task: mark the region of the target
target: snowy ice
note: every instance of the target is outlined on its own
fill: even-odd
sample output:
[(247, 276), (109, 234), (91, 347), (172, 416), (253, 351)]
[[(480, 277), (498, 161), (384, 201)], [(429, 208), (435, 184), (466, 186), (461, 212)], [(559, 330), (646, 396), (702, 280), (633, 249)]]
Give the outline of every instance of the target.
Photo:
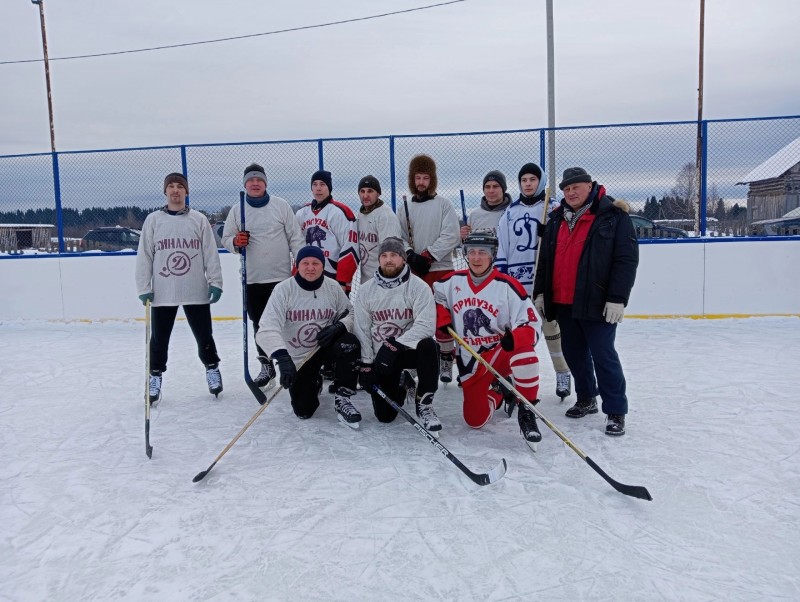
[(487, 471), (505, 457), (509, 471), (499, 483), (481, 488), (473, 483), (400, 417), (389, 426), (377, 423), (365, 392), (354, 399), (364, 418), (359, 432), (338, 424), (327, 392), (314, 418), (302, 422), (292, 414), (286, 393), (282, 391), (201, 483), (193, 483), (259, 408), (242, 377), (241, 322), (224, 320), (214, 324), (225, 390), (218, 401), (209, 394), (187, 323), (175, 324), (162, 403), (152, 411), (152, 461), (144, 451), (144, 322), (0, 322), (0, 526), (0, 600), (365, 600), (800, 600), (800, 454), (798, 390), (800, 331), (797, 317), (715, 320), (624, 320), (617, 340), (628, 383), (630, 410), (625, 437), (606, 437), (602, 414), (571, 421), (563, 414), (576, 397), (559, 404), (552, 367), (543, 348), (540, 410), (615, 480), (649, 488), (652, 503), (620, 495), (540, 422), (543, 439), (534, 455), (523, 442), (515, 420), (499, 412), (483, 430), (469, 430), (460, 415), (460, 391), (454, 383), (437, 393), (435, 405), (444, 425), (440, 441), (475, 473)]

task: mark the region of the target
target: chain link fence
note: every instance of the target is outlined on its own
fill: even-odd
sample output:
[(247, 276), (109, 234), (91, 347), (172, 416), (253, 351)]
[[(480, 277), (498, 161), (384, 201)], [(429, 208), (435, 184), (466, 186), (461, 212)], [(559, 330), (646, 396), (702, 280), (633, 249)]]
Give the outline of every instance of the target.
[[(237, 202), (244, 168), (254, 161), (266, 167), (269, 193), (285, 198), (295, 209), (310, 201), (310, 174), (322, 167), (333, 173), (333, 197), (358, 210), (357, 183), (368, 173), (380, 179), (383, 198), (396, 209), (409, 192), (407, 167), (413, 154), (429, 153), (437, 162), (438, 192), (450, 201), (462, 219), (481, 203), (483, 176), (492, 169), (504, 172), (512, 199), (519, 194), (517, 174), (523, 163), (536, 162), (546, 173), (547, 128), (514, 131), (303, 140), (50, 153), (0, 156), (0, 254), (135, 251), (138, 232), (146, 214), (164, 205), (163, 176), (174, 171), (186, 174), (190, 186), (189, 205), (206, 214), (214, 226), (222, 223), (230, 207)], [(557, 179), (566, 167), (582, 166), (614, 197), (629, 202), (640, 239), (710, 236), (748, 236), (799, 235), (800, 224), (800, 144), (800, 116), (787, 117), (554, 128)]]

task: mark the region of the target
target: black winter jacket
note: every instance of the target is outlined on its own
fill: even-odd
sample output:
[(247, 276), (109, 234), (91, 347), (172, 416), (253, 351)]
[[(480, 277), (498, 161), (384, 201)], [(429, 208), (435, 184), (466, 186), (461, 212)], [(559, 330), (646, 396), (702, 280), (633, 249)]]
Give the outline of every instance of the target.
[[(595, 215), (579, 260), (572, 311), (573, 318), (601, 321), (605, 320), (603, 313), (606, 301), (627, 305), (634, 282), (639, 259), (637, 238), (624, 201), (615, 201), (612, 197), (604, 195), (604, 190), (594, 181), (590, 211)], [(545, 317), (549, 320), (555, 319), (552, 288), (554, 264), (557, 236), (564, 219), (564, 201), (562, 206), (550, 213), (537, 259), (538, 263), (532, 297), (544, 294)]]

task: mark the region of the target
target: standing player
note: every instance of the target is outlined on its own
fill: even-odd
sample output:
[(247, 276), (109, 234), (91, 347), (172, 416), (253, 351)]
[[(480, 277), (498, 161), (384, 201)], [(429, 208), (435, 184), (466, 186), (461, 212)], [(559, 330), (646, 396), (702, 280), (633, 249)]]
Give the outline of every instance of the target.
[(197, 343), (199, 357), (205, 366), (209, 392), (217, 396), (223, 389), (218, 356), (212, 333), (210, 304), (218, 301), (222, 293), (222, 275), (216, 243), (208, 218), (185, 205), (189, 190), (186, 178), (181, 173), (170, 173), (164, 179), (164, 193), (167, 198), (167, 206), (148, 215), (143, 224), (137, 255), (135, 276), (138, 295), (143, 304), (151, 302), (151, 321), (149, 394), (152, 404), (160, 400), (163, 373), (167, 368), (169, 342), (179, 306), (183, 306), (184, 313)]
[(401, 237), (400, 225), (397, 217), (388, 205), (380, 198), (381, 190), (379, 181), (374, 176), (368, 175), (361, 179), (358, 185), (358, 193), (361, 204), (358, 216), (358, 226), (361, 284), (363, 285), (372, 278), (378, 268), (379, 244), (390, 237)]
[[(404, 207), (398, 210), (398, 215), (407, 250), (407, 261), (412, 271), (430, 286), (437, 280), (453, 270), (453, 252), (460, 242), (460, 229), (457, 215), (450, 201), (436, 193), (437, 183), (436, 164), (430, 156), (422, 154), (412, 158), (409, 165), (408, 182), (412, 196), (410, 202), (404, 201)], [(435, 337), (440, 346), (440, 380), (446, 383), (451, 382), (454, 346), (452, 338), (438, 330)]]
[(332, 177), (329, 171), (319, 170), (313, 174), (311, 180), (312, 202), (297, 211), (296, 218), (306, 245), (314, 245), (321, 249), (325, 258), (324, 271), (325, 275), (337, 281), (346, 293), (350, 291), (354, 274), (358, 264), (358, 236), (356, 219), (350, 208), (332, 199)]
[[(246, 192), (245, 223), (248, 230), (241, 230), (242, 219), (239, 205), (234, 205), (228, 214), (222, 236), (222, 245), (231, 252), (237, 254), (247, 248), (247, 311), (256, 335), (261, 316), (273, 290), (279, 282), (291, 276), (292, 270), (291, 254), (296, 254), (302, 246), (300, 230), (288, 201), (267, 192), (267, 178), (263, 167), (254, 163), (245, 168), (243, 179)], [(275, 376), (273, 364), (263, 349), (257, 346), (262, 370), (254, 380), (258, 387), (266, 387)]]
[[(498, 225), (498, 252), (495, 266), (500, 271), (516, 278), (525, 288), (528, 294), (532, 293), (535, 268), (538, 257), (538, 241), (544, 230), (542, 220), (545, 210), (549, 211), (551, 207), (545, 208), (547, 178), (539, 166), (533, 163), (526, 163), (520, 170), (518, 176), (520, 195), (505, 211)], [(571, 374), (561, 348), (561, 335), (557, 320), (543, 320), (542, 327), (549, 353), (556, 372), (556, 394), (562, 401), (571, 394)]]
[[(358, 339), (352, 333), (353, 318), (348, 299), (337, 283), (323, 275), (325, 256), (319, 247), (307, 246), (300, 249), (296, 258), (297, 273), (276, 286), (263, 313), (256, 341), (278, 364), (280, 372), (280, 385), (289, 391), (292, 407), (296, 417), (309, 419), (319, 406), (319, 395), (322, 386), (321, 365), (325, 363), (334, 370), (338, 387), (335, 392), (334, 408), (339, 420), (352, 428), (357, 428), (362, 417), (349, 399), (355, 392), (358, 375), (357, 364), (360, 354)], [(298, 369), (299, 364), (318, 344), (319, 350)]]
[[(510, 375), (517, 390), (534, 405), (538, 402), (539, 374), (538, 358), (534, 347), (540, 336), (540, 322), (532, 303), (523, 287), (513, 278), (500, 272), (492, 266), (497, 247), (497, 239), (489, 234), (473, 233), (465, 239), (464, 248), (468, 269), (454, 272), (433, 285), (437, 311), (437, 329), (451, 328), (502, 375), (506, 378)], [(464, 349), (460, 349), (456, 359), (463, 389), (463, 412), (466, 423), (473, 428), (481, 428), (502, 405), (504, 397), (496, 380), (490, 372)], [(541, 438), (534, 413), (525, 405), (518, 402), (518, 424), (525, 440), (533, 450)], [(514, 411), (511, 404), (509, 414)]]
[(442, 426), (433, 409), (433, 398), (436, 391), (438, 374), (437, 347), (434, 339), (436, 310), (431, 289), (420, 279), (411, 273), (405, 261), (405, 249), (402, 240), (391, 236), (381, 241), (378, 251), (379, 267), (369, 281), (361, 286), (355, 301), (355, 331), (361, 346), (361, 386), (372, 394), (374, 412), (380, 422), (393, 422), (398, 412), (371, 390), (374, 383), (399, 405), (404, 404), (404, 390), (400, 383), (401, 371), (405, 368), (417, 369), (419, 381), (415, 396), (416, 413), (425, 429), (433, 432), (441, 430)]
[(467, 224), (461, 227), (461, 238), (464, 239), (471, 232), (487, 232), (495, 236), (497, 235), (497, 226), (505, 210), (511, 203), (511, 198), (507, 193), (507, 185), (505, 176), (501, 171), (493, 170), (486, 174), (483, 180), (483, 189), (484, 195), (481, 200), (480, 207), (472, 212), (467, 219)]

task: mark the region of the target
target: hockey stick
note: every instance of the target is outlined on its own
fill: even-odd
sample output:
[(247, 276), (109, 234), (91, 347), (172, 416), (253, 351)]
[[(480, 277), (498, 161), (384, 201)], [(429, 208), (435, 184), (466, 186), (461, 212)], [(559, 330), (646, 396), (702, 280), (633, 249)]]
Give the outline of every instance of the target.
[(404, 209), (407, 227), (409, 242), (412, 251), (414, 251), (413, 233), (410, 221), (407, 199), (407, 195), (403, 195), (403, 199)]
[[(193, 482), (197, 483), (205, 478), (205, 477), (214, 467), (217, 463), (230, 449), (263, 412), (277, 395), (284, 388), (279, 385), (269, 398), (261, 406), (245, 425), (225, 447), (219, 455), (214, 460), (206, 470), (200, 472), (193, 478)], [(307, 353), (300, 364), (297, 368), (298, 372), (307, 361), (315, 354), (319, 347), (316, 347)]]
[(460, 199), (462, 214), (464, 225), (467, 225), (467, 216), (465, 202), (465, 198), (463, 189), (460, 189)]
[(564, 443), (578, 455), (615, 489), (622, 494), (641, 499), (652, 501), (652, 497), (647, 489), (642, 486), (636, 486), (623, 484), (613, 479), (607, 474), (588, 456), (569, 439), (507, 380), (496, 371), (493, 366), (482, 357), (457, 334), (451, 327), (447, 330), (455, 340), (491, 373), (497, 378), (499, 382), (515, 395), (519, 401), (523, 403), (541, 419), (549, 429), (553, 431)]
[[(248, 320), (247, 307), (247, 284), (246, 247), (240, 248), (241, 266), (242, 290), (243, 336), (243, 351), (244, 373), (245, 382), (258, 402), (263, 405), (267, 400), (266, 394), (261, 389), (252, 379), (249, 369), (248, 340), (248, 328), (247, 324)], [(240, 212), (241, 230), (245, 231), (245, 192), (240, 190)]]
[(146, 454), (148, 458), (152, 458), (153, 447), (150, 443), (150, 423), (151, 401), (149, 386), (150, 364), (151, 355), (150, 350), (151, 326), (151, 303), (149, 299), (145, 303), (146, 345), (146, 358), (145, 381), (145, 438)]
[(429, 432), (421, 425), (407, 412), (382, 391), (376, 383), (372, 388), (380, 397), (394, 408), (399, 413), (422, 435), (443, 455), (454, 464), (467, 476), (476, 484), (483, 486), (495, 483), (503, 477), (507, 469), (507, 464), (505, 458), (487, 473), (482, 473), (478, 474), (471, 471)]

